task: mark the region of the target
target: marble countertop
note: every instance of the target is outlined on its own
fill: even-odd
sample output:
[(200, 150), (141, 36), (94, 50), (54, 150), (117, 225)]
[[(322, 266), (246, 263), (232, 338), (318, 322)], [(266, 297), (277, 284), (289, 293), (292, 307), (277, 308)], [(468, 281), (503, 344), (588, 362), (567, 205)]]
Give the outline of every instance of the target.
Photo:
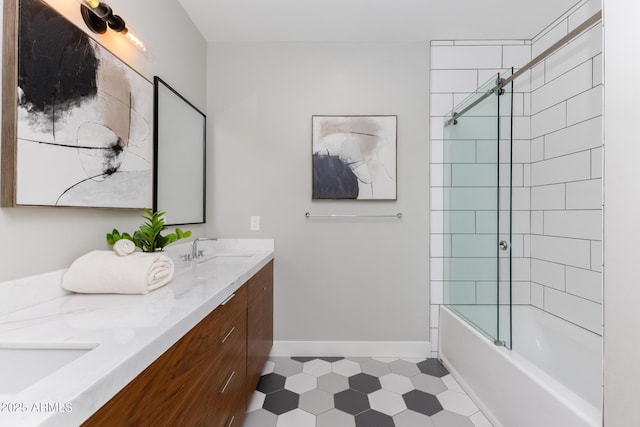
[(75, 426), (83, 422), (273, 258), (274, 254), (273, 239), (222, 239), (217, 241), (199, 242), (199, 248), (204, 250), (204, 262), (187, 264), (180, 257), (191, 250), (191, 243), (171, 246), (168, 253), (176, 263), (176, 274), (169, 284), (146, 295), (93, 295), (68, 293), (60, 288), (60, 281), (64, 270), (0, 284), (0, 298), (3, 302), (0, 314), (0, 349), (13, 347), (32, 348), (63, 348), (92, 349), (81, 356), (20, 392), (12, 394), (0, 394), (0, 426)]

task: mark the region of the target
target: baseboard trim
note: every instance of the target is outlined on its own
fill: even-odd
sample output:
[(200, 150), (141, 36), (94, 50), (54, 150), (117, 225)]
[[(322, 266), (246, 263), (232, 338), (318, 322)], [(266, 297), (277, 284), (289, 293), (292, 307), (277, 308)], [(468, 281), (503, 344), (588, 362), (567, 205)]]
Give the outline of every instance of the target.
[(329, 356), (378, 357), (428, 358), (431, 354), (431, 343), (427, 341), (421, 342), (364, 341), (274, 341), (270, 356), (275, 357), (309, 356), (314, 357)]

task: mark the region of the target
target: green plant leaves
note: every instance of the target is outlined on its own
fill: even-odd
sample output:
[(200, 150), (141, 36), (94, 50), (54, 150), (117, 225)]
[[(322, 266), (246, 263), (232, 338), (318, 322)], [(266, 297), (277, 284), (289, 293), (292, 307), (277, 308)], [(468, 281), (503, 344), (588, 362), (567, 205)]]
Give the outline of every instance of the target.
[(136, 247), (140, 248), (144, 252), (153, 252), (163, 250), (164, 247), (180, 239), (191, 237), (191, 230), (184, 231), (177, 227), (175, 233), (171, 233), (164, 235), (159, 234), (166, 228), (164, 218), (165, 212), (161, 211), (153, 212), (151, 209), (145, 208), (142, 217), (146, 221), (133, 233), (133, 237), (127, 233), (120, 234), (118, 230), (114, 229), (111, 233), (107, 233), (106, 237), (108, 245), (112, 245), (121, 239), (125, 239), (133, 241)]

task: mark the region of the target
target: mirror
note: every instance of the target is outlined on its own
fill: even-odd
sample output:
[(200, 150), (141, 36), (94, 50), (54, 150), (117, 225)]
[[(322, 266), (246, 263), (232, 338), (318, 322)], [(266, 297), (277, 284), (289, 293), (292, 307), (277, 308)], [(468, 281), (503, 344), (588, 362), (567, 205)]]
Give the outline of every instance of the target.
[(155, 170), (154, 179), (154, 209), (166, 212), (166, 225), (198, 224), (206, 222), (205, 202), (206, 156), (206, 116), (159, 77), (154, 76), (154, 125)]

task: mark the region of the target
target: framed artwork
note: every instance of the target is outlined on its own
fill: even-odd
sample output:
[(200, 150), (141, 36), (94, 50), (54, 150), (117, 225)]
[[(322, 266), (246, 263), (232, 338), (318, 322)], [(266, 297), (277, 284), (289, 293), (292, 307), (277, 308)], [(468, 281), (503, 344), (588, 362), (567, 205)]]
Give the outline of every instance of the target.
[(153, 202), (153, 84), (123, 62), (44, 2), (39, 0), (5, 0), (4, 7), (2, 137), (2, 206), (28, 205), (127, 208), (151, 207)]
[(319, 116), (312, 116), (312, 172), (313, 178), (312, 199), (392, 200), (397, 200), (397, 180), (396, 176), (397, 162), (397, 115), (359, 116)]
[(155, 144), (154, 209), (170, 213), (166, 217), (166, 225), (198, 224), (206, 222), (206, 115), (197, 108), (159, 77), (155, 75), (154, 80), (155, 109), (154, 114), (155, 130), (154, 134)]

